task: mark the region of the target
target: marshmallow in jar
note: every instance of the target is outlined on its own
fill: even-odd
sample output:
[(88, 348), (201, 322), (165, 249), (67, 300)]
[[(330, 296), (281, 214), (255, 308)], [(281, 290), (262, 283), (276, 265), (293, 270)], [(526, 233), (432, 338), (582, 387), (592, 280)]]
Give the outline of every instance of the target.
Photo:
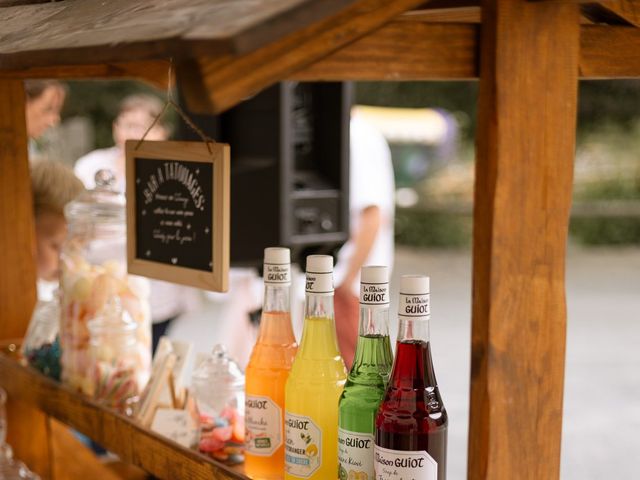
[(114, 189), (115, 177), (110, 171), (100, 170), (96, 175), (96, 188), (85, 193), (65, 207), (65, 215), (68, 225), (68, 233), (61, 255), (61, 291), (60, 342), (62, 350), (62, 382), (89, 395), (93, 393), (94, 385), (89, 354), (89, 336), (88, 321), (101, 315), (108, 302), (115, 298), (136, 324), (138, 371), (143, 382), (148, 379), (151, 362), (151, 330), (148, 280), (127, 274), (126, 263), (126, 229), (124, 196)]

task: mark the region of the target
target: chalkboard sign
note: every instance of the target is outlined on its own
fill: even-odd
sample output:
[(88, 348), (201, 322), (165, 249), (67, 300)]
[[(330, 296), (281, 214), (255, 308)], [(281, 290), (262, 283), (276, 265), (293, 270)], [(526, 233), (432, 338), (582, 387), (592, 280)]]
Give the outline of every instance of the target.
[(191, 142), (165, 142), (145, 141), (138, 146), (138, 141), (128, 141), (126, 145), (127, 167), (127, 214), (128, 264), (129, 272), (154, 278), (216, 291), (226, 291), (229, 261), (229, 148), (226, 144), (210, 144)]

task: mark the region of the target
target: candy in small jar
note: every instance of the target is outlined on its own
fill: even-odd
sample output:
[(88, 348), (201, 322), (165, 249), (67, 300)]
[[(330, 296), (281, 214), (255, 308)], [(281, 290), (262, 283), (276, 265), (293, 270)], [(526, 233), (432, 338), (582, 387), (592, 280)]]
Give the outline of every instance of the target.
[(137, 398), (145, 380), (140, 371), (141, 365), (138, 352), (136, 331), (138, 326), (133, 320), (128, 312), (121, 307), (119, 297), (115, 296), (110, 299), (100, 315), (87, 323), (90, 334), (90, 347), (89, 354), (93, 384), (91, 393), (96, 400), (104, 405), (126, 414), (128, 409)]
[(126, 274), (126, 238), (125, 201), (123, 195), (114, 190), (115, 179), (112, 173), (101, 169), (96, 175), (96, 188), (79, 197), (64, 208), (68, 224), (68, 235), (62, 251), (60, 338), (62, 350), (62, 382), (88, 395), (92, 395), (94, 386), (93, 377), (90, 371), (88, 321), (100, 315), (109, 301), (118, 297), (121, 306), (131, 317), (138, 327), (136, 331), (139, 365), (137, 369), (140, 384), (146, 382), (150, 371), (151, 359), (151, 330), (149, 306), (149, 287), (147, 279)]
[(60, 362), (61, 350), (58, 336), (60, 311), (59, 298), (57, 294), (51, 300), (39, 300), (34, 309), (22, 346), (22, 355), (32, 367), (44, 374), (56, 380), (60, 380)]
[(224, 347), (216, 344), (211, 355), (197, 367), (193, 374), (191, 386), (200, 416), (200, 435), (199, 450), (210, 455), (214, 458), (229, 464), (239, 463), (245, 460), (243, 455), (245, 434), (244, 419), (244, 390), (245, 382), (244, 375), (236, 363), (229, 358)]

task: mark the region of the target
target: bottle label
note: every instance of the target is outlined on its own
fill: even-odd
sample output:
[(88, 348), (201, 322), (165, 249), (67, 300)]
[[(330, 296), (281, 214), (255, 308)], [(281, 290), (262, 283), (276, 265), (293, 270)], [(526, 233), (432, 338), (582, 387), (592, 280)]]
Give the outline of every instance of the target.
[(436, 461), (425, 451), (400, 451), (388, 449), (375, 445), (375, 480), (437, 480), (438, 472), (438, 466)]
[(288, 263), (282, 264), (264, 263), (264, 283), (268, 284), (285, 285), (291, 285), (290, 264)]
[(285, 412), (285, 471), (291, 475), (304, 478), (309, 477), (320, 468), (322, 456), (322, 433), (319, 427), (308, 417)]
[(316, 294), (334, 294), (333, 279), (333, 273), (324, 273), (306, 272), (306, 292)]
[(375, 309), (389, 306), (389, 283), (369, 283), (361, 282), (360, 289), (360, 304), (368, 306)]
[(338, 444), (339, 480), (360, 479), (374, 480), (375, 476), (374, 469), (374, 438), (372, 434), (360, 433), (344, 430), (340, 428), (338, 432)]
[(245, 442), (246, 451), (254, 455), (263, 456), (269, 456), (282, 445), (282, 410), (270, 397), (249, 395), (245, 399), (245, 427), (246, 431)]
[(403, 317), (420, 318), (430, 317), (430, 294), (411, 295), (400, 293), (399, 298), (398, 315)]

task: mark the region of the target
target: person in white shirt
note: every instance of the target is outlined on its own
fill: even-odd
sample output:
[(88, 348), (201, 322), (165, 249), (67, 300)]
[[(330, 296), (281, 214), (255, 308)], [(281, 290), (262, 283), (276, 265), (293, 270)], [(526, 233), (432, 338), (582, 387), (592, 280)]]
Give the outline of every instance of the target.
[(350, 238), (339, 251), (334, 276), (336, 288), (334, 297), (336, 325), (340, 350), (346, 364), (349, 368), (353, 360), (358, 333), (360, 268), (366, 265), (383, 265), (391, 268), (393, 264), (394, 236), (394, 177), (389, 146), (382, 134), (373, 126), (364, 120), (355, 106), (352, 112), (350, 127)]
[[(161, 113), (163, 106), (162, 102), (154, 96), (138, 94), (127, 97), (121, 102), (118, 114), (112, 125), (115, 146), (92, 151), (78, 160), (73, 168), (88, 190), (95, 188), (95, 173), (105, 168), (112, 171), (116, 178), (116, 188), (123, 193), (126, 185), (125, 172), (125, 154), (124, 147), (126, 139), (137, 139), (141, 138), (157, 116)], [(199, 302), (199, 295), (195, 289), (157, 280), (150, 280), (151, 288), (150, 303), (153, 326), (153, 349), (154, 352), (160, 337), (166, 333), (170, 325), (177, 317), (193, 309)], [(166, 140), (169, 136), (169, 127), (160, 119), (147, 134), (144, 140)]]

